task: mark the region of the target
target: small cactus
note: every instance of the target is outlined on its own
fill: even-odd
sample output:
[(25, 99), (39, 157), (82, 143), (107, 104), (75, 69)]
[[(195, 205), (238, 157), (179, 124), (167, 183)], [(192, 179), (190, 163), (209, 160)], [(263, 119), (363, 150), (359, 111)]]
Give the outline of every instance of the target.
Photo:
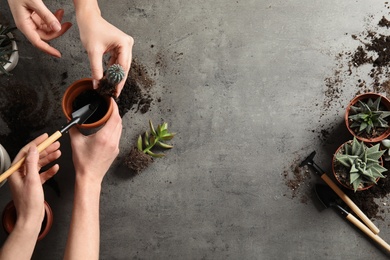
[(117, 64), (113, 64), (107, 69), (107, 73), (106, 76), (109, 83), (113, 85), (117, 85), (120, 81), (121, 82), (125, 75), (124, 72), (124, 70), (121, 65)]
[(118, 83), (122, 81), (125, 75), (124, 71), (121, 65), (117, 64), (114, 64), (109, 67), (105, 73), (104, 77), (99, 81), (99, 87), (97, 90), (100, 95), (105, 96), (116, 98), (117, 96), (117, 92), (116, 87)]

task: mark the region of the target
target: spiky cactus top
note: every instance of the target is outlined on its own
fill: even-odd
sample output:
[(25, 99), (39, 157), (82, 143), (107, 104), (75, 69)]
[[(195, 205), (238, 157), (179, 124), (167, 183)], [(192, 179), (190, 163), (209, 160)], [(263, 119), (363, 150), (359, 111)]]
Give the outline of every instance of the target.
[(118, 64), (113, 64), (107, 69), (107, 73), (106, 76), (109, 83), (116, 86), (119, 82), (121, 82), (125, 75), (122, 66)]
[(125, 75), (124, 70), (121, 65), (117, 64), (112, 64), (107, 70), (104, 76), (99, 82), (99, 87), (97, 90), (100, 95), (105, 96), (116, 98), (117, 94), (116, 89), (117, 84), (122, 81)]

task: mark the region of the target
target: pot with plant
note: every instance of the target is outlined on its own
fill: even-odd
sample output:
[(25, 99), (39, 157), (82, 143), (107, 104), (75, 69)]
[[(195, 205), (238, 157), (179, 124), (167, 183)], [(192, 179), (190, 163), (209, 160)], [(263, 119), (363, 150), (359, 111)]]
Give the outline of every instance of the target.
[(91, 133), (95, 130), (98, 129), (104, 125), (110, 117), (113, 109), (112, 99), (111, 98), (115, 93), (116, 85), (122, 80), (124, 75), (123, 70), (120, 65), (114, 64), (107, 71), (99, 83), (99, 87), (96, 91), (93, 87), (93, 83), (91, 78), (86, 78), (78, 80), (68, 87), (64, 94), (62, 101), (62, 109), (67, 119), (70, 120), (72, 112), (92, 102), (98, 102), (99, 106), (96, 112), (83, 124), (79, 125), (79, 128), (84, 129), (84, 133)]
[[(1, 174), (9, 168), (11, 164), (11, 161), (9, 155), (5, 149), (1, 144), (0, 147), (0, 174)], [(2, 187), (6, 181), (5, 179), (4, 181), (0, 182), (0, 187)]]
[(19, 57), (17, 45), (15, 41), (14, 37), (12, 33), (16, 28), (17, 27), (10, 27), (2, 25), (0, 25), (0, 74), (4, 74), (9, 75), (11, 74), (9, 72), (15, 68), (18, 62)]
[(385, 177), (381, 174), (387, 171), (387, 169), (383, 167), (383, 163), (382, 156), (385, 151), (380, 149), (380, 144), (368, 146), (362, 141), (358, 141), (355, 137), (352, 141), (347, 141), (338, 148), (333, 157), (332, 164), (332, 170), (337, 181), (343, 186), (349, 189), (356, 191), (366, 190), (376, 184), (379, 179)]
[(147, 130), (142, 137), (140, 134), (137, 140), (137, 146), (132, 148), (129, 154), (125, 159), (125, 163), (129, 168), (137, 173), (139, 173), (144, 170), (154, 161), (153, 158), (160, 158), (165, 156), (165, 154), (152, 151), (152, 149), (156, 149), (158, 147), (161, 149), (170, 149), (174, 147), (164, 142), (170, 140), (175, 136), (175, 133), (168, 133), (168, 123), (164, 122), (163, 124), (157, 126), (157, 129), (155, 129), (151, 120), (149, 120), (150, 134)]
[(389, 136), (390, 132), (390, 128), (389, 124), (390, 120), (390, 101), (385, 96), (375, 93), (367, 93), (356, 96), (347, 107), (345, 115), (345, 123), (350, 133), (358, 139), (362, 141), (372, 143), (379, 142)]

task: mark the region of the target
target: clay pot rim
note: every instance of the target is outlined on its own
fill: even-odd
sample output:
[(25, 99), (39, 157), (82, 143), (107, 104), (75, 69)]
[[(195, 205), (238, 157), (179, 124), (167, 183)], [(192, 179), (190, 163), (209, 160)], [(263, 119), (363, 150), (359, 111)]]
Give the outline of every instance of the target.
[(382, 140), (387, 138), (390, 134), (390, 128), (389, 128), (381, 135), (374, 138), (366, 138), (359, 136), (350, 128), (349, 115), (350, 110), (351, 106), (355, 105), (358, 101), (359, 100), (370, 99), (368, 98), (375, 99), (381, 96), (381, 104), (382, 104), (387, 107), (387, 110), (390, 111), (390, 100), (385, 96), (381, 94), (373, 92), (368, 92), (366, 93), (360, 94), (354, 97), (349, 103), (346, 108), (345, 114), (344, 118), (346, 126), (349, 132), (360, 141), (362, 141), (368, 143), (374, 143), (382, 141)]
[[(19, 58), (18, 48), (15, 40), (13, 40), (12, 42), (11, 40), (12, 49), (13, 51), (9, 58), (10, 63), (7, 63), (3, 65), (3, 68), (8, 72), (12, 71), (16, 66), (18, 62)], [(14, 38), (12, 33), (10, 32), (6, 34), (8, 35), (7, 36), (11, 38)], [(0, 72), (1, 75), (3, 73), (1, 72)]]
[[(78, 88), (83, 88), (82, 91), (84, 90), (93, 89), (93, 87), (92, 78), (82, 78), (72, 83), (66, 90), (63, 96), (62, 101), (62, 109), (64, 114), (67, 119), (67, 120), (71, 120), (71, 113), (73, 112), (68, 109), (72, 104), (75, 98), (70, 99), (70, 97), (77, 87)], [(97, 128), (103, 125), (111, 116), (113, 109), (113, 99), (108, 97), (106, 99), (108, 105), (108, 109), (106, 114), (99, 120), (93, 123), (87, 124), (78, 124), (77, 126), (84, 129), (90, 129)]]
[[(3, 211), (2, 219), (3, 225), (4, 230), (9, 234), (11, 233), (14, 227), (16, 220), (12, 219), (10, 219), (10, 214), (14, 212), (15, 212), (16, 215), (16, 209), (13, 201), (12, 199), (5, 207)], [(53, 223), (53, 213), (51, 208), (48, 203), (44, 201), (45, 214), (46, 224), (43, 230), (41, 230), (37, 239), (37, 242), (41, 240), (47, 235), (51, 228)]]
[[(354, 140), (349, 140), (340, 145), (337, 149), (333, 156), (332, 161), (332, 170), (334, 177), (337, 181), (339, 184), (348, 189), (354, 191), (354, 190), (352, 187), (348, 186), (337, 178), (335, 167), (336, 159), (335, 160), (335, 155), (339, 153), (339, 151), (343, 148), (345, 144), (352, 142)], [(379, 176), (376, 180), (376, 182), (362, 188), (358, 188), (357, 191), (363, 191), (371, 188), (376, 185), (380, 179)], [(380, 158), (380, 163), (382, 167), (383, 165), (383, 160), (381, 156)], [(368, 145), (372, 146), (374, 145), (370, 143)]]

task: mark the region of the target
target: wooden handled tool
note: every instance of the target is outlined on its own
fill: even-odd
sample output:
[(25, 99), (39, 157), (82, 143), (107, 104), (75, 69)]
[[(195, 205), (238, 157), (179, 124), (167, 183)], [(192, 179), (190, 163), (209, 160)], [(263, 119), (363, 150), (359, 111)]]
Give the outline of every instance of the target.
[(311, 167), (332, 189), (348, 206), (370, 229), (374, 234), (378, 234), (380, 231), (375, 225), (360, 209), (339, 187), (335, 184), (321, 168), (315, 163), (313, 159), (316, 154), (314, 150), (300, 165), (300, 167), (307, 165)]
[[(93, 103), (86, 105), (72, 113), (72, 118), (70, 122), (60, 130), (57, 131), (47, 138), (47, 139), (37, 146), (37, 149), (39, 153), (44, 150), (57, 140), (74, 125), (83, 123), (96, 111), (99, 105), (98, 101)], [(0, 175), (0, 183), (2, 182), (10, 176), (22, 166), (26, 158), (24, 157), (10, 167), (10, 168)]]

